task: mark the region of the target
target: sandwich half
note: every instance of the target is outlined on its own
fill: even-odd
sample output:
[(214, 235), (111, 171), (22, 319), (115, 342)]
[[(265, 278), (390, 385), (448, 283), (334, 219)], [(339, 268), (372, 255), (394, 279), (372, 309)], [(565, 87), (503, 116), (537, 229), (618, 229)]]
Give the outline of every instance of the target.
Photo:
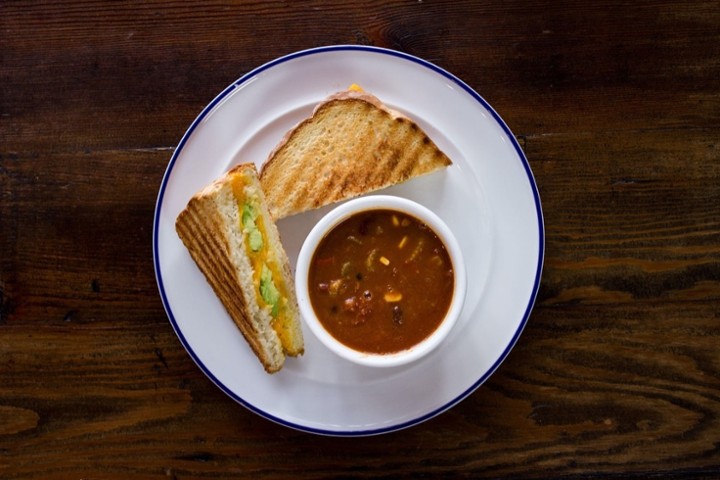
[(267, 372), (274, 373), (281, 369), (287, 356), (302, 355), (304, 347), (299, 311), (288, 259), (280, 241), (279, 233), (267, 207), (255, 165), (249, 162), (235, 167), (193, 196), (176, 221), (176, 231), (199, 268)]
[(277, 219), (310, 210), (406, 181), (417, 176), (427, 174), (451, 165), (451, 161), (416, 123), (407, 117), (389, 108), (374, 96), (353, 85), (349, 90), (332, 95), (316, 106), (311, 116), (289, 131), (270, 155), (261, 170), (261, 181), (272, 215)]

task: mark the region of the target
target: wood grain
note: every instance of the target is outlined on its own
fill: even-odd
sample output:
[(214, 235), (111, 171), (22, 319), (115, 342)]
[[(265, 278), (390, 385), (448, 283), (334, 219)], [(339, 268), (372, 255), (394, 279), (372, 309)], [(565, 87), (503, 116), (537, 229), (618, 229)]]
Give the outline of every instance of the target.
[[(0, 477), (16, 479), (79, 478), (387, 478), (408, 477), (537, 478), (720, 478), (720, 239), (720, 10), (715, 2), (433, 2), (175, 2), (89, 2), (8, 1), (0, 5), (0, 407)], [(458, 75), (493, 105), (515, 133), (531, 163), (542, 198), (547, 237), (544, 275), (534, 312), (514, 351), (487, 383), (447, 413), (405, 431), (370, 438), (326, 438), (298, 432), (263, 419), (229, 399), (203, 375), (183, 349), (168, 322), (158, 296), (152, 263), (152, 221), (158, 188), (173, 149), (190, 123), (214, 96), (252, 68), (295, 50), (337, 43), (377, 45), (420, 56)]]

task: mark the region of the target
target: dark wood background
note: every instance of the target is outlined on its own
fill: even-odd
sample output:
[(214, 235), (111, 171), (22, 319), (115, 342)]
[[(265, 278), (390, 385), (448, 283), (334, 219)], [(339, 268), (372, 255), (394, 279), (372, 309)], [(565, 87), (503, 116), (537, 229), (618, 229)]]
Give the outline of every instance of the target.
[[(719, 478), (720, 472), (720, 7), (718, 2), (373, 1), (369, 2), (54, 2), (5, 0), (0, 11), (0, 478), (210, 478), (459, 476), (529, 478)], [(545, 269), (536, 308), (515, 350), (486, 384), (449, 412), (409, 430), (370, 438), (336, 439), (301, 433), (269, 422), (231, 401), (205, 377), (182, 348), (164, 313), (155, 284), (151, 247), (153, 213), (159, 183), (175, 146), (192, 120), (213, 97), (249, 70), (281, 55), (312, 47), (339, 43), (377, 45), (420, 56), (458, 75), (494, 106), (520, 140), (534, 171), (543, 201), (547, 238)]]

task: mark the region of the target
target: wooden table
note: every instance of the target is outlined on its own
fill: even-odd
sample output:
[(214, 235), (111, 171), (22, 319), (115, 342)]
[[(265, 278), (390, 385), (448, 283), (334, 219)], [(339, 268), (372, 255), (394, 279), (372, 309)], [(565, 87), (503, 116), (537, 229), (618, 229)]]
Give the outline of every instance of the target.
[[(589, 478), (719, 478), (720, 474), (720, 13), (717, 2), (416, 2), (284, 2), (2, 2), (0, 12), (0, 478), (217, 478), (450, 476), (532, 478), (566, 477)], [(518, 344), (491, 379), (452, 410), (408, 430), (374, 437), (337, 439), (303, 433), (272, 423), (240, 406), (213, 385), (187, 355), (169, 323), (158, 294), (151, 252), (153, 214), (160, 181), (180, 136), (211, 98), (250, 69), (284, 54), (311, 47), (344, 43), (387, 47), (424, 58), (459, 76), (493, 105), (515, 133), (530, 162), (542, 197), (547, 236), (545, 266), (536, 307)]]

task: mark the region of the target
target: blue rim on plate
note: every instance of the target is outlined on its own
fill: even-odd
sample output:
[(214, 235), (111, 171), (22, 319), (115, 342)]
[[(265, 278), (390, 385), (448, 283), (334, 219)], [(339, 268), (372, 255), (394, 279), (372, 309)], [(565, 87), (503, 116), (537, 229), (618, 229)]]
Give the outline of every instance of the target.
[[(315, 434), (335, 436), (363, 436), (381, 434), (404, 429), (424, 422), (450, 409), (471, 394), (491, 376), (505, 359), (518, 340), (528, 320), (537, 296), (543, 267), (545, 237), (543, 215), (538, 190), (528, 160), (511, 131), (499, 115), (482, 97), (463, 81), (447, 71), (425, 60), (402, 52), (378, 47), (350, 45), (334, 45), (299, 51), (276, 59), (258, 67), (246, 74), (230, 85), (208, 104), (190, 126), (181, 139), (170, 160), (160, 185), (153, 222), (153, 258), (157, 283), (163, 306), (177, 336), (193, 360), (203, 372), (213, 383), (234, 400), (253, 412), (269, 420), (293, 429)], [(221, 382), (200, 359), (193, 350), (178, 325), (166, 295), (159, 258), (158, 234), (159, 222), (163, 200), (169, 177), (184, 146), (196, 128), (213, 109), (238, 87), (253, 79), (264, 71), (294, 59), (335, 51), (358, 51), (393, 56), (414, 63), (437, 73), (461, 88), (488, 111), (507, 136), (513, 147), (524, 169), (534, 199), (538, 232), (538, 257), (532, 290), (521, 321), (512, 338), (500, 356), (486, 372), (468, 388), (444, 405), (409, 421), (382, 428), (366, 430), (338, 431), (313, 428), (291, 422), (273, 415), (246, 401)]]

